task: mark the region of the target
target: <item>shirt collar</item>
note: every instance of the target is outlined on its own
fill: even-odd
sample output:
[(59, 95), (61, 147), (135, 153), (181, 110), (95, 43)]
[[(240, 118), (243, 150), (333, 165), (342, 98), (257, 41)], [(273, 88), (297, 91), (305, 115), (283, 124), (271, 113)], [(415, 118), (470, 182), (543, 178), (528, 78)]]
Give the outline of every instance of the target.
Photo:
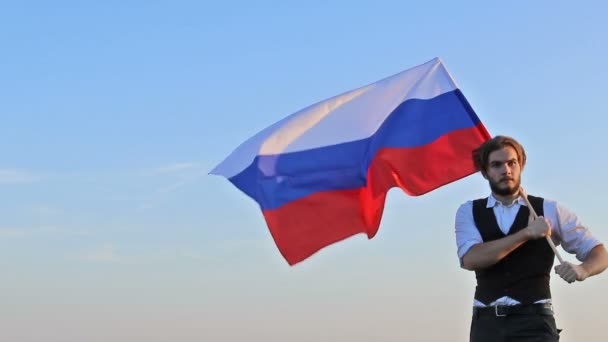
[(488, 198), (486, 208), (492, 208), (499, 205), (501, 206), (510, 207), (515, 204), (524, 205), (522, 206), (527, 206), (525, 200), (520, 196), (510, 205), (504, 205), (493, 196), (493, 194), (489, 194), (491, 195)]

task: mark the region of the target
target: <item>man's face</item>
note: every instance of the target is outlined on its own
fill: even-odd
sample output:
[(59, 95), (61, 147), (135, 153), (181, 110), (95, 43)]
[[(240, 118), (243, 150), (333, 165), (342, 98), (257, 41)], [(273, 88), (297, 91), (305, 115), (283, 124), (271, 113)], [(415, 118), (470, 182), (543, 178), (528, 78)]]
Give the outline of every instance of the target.
[(489, 182), (492, 192), (498, 195), (505, 196), (514, 195), (519, 189), (521, 181), (521, 166), (518, 160), (517, 154), (514, 148), (508, 146), (490, 153), (488, 165), (485, 177)]

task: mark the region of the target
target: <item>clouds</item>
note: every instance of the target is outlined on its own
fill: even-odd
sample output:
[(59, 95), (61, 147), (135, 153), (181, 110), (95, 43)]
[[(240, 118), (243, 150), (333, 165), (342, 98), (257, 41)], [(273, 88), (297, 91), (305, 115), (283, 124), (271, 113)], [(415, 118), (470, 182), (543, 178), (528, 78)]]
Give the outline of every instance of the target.
[(62, 226), (57, 226), (43, 225), (41, 226), (17, 227), (13, 226), (5, 227), (0, 227), (0, 238), (38, 238), (74, 236), (86, 236), (91, 235), (91, 231), (83, 228), (74, 228)]
[(84, 253), (83, 259), (90, 261), (107, 262), (118, 262), (122, 260), (118, 255), (115, 246), (108, 244), (104, 244)]
[(26, 231), (22, 229), (13, 228), (7, 227), (9, 228), (0, 228), (0, 238), (8, 238), (23, 237), (27, 235), (27, 231)]
[(139, 205), (139, 209), (147, 209), (155, 207), (169, 195), (187, 186), (193, 185), (206, 175), (206, 166), (199, 162), (188, 161), (186, 162), (170, 162), (144, 171), (143, 174), (152, 186), (150, 193), (143, 202)]
[(205, 252), (205, 246), (183, 245), (142, 244), (122, 242), (115, 242), (101, 243), (77, 251), (75, 255), (77, 259), (88, 262), (99, 263), (111, 263), (125, 265), (162, 265), (171, 264), (176, 262), (183, 263), (193, 263), (201, 266), (221, 263), (221, 259), (212, 256)]
[(196, 168), (201, 166), (197, 163), (193, 162), (175, 162), (177, 163), (172, 163), (163, 165), (155, 169), (155, 173), (160, 174), (167, 174), (179, 172)]
[(12, 169), (0, 169), (0, 185), (27, 184), (37, 182), (41, 180), (41, 177), (31, 172), (26, 170)]

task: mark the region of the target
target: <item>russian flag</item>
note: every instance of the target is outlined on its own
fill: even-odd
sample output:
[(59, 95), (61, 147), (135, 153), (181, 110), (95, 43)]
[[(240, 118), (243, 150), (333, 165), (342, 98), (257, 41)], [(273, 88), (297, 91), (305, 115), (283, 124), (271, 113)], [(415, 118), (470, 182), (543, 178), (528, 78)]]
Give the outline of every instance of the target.
[(277, 247), (290, 265), (300, 262), (324, 247), (359, 233), (365, 233), (371, 239), (378, 231), (387, 192), (391, 187), (399, 187), (409, 195), (417, 196), (476, 172), (471, 156), (472, 150), (491, 137), (438, 57), (428, 62), (379, 81), (314, 104), (291, 115), (263, 130), (241, 145), (210, 173), (223, 176), (259, 204)]

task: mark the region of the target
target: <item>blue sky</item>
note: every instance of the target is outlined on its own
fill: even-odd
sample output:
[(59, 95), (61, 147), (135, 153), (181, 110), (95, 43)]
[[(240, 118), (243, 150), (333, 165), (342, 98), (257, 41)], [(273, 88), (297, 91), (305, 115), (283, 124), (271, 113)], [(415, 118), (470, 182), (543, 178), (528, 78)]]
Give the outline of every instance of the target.
[[(369, 1), (245, 2), (154, 1), (48, 2), (25, 1), (0, 3), (0, 267), (4, 275), (0, 284), (0, 339), (10, 341), (237, 341), (245, 337), (253, 341), (328, 341), (467, 340), (474, 281), (473, 274), (458, 268), (452, 221), (459, 203), (488, 194), (487, 185), (478, 174), (414, 199), (395, 189), (390, 193), (379, 233), (371, 242), (359, 235), (326, 249), (296, 267), (288, 267), (276, 249), (256, 204), (223, 179), (206, 174), (245, 139), (285, 116), (315, 102), (380, 79), (440, 56), (490, 133), (511, 135), (523, 142), (530, 158), (522, 179), (529, 192), (557, 200), (578, 214), (600, 240), (608, 240), (604, 204), (608, 199), (605, 100), (608, 53), (604, 2), (520, 1), (506, 3)], [(602, 311), (608, 304), (605, 294), (606, 274), (572, 286), (552, 279), (558, 322), (568, 340), (604, 341)]]

